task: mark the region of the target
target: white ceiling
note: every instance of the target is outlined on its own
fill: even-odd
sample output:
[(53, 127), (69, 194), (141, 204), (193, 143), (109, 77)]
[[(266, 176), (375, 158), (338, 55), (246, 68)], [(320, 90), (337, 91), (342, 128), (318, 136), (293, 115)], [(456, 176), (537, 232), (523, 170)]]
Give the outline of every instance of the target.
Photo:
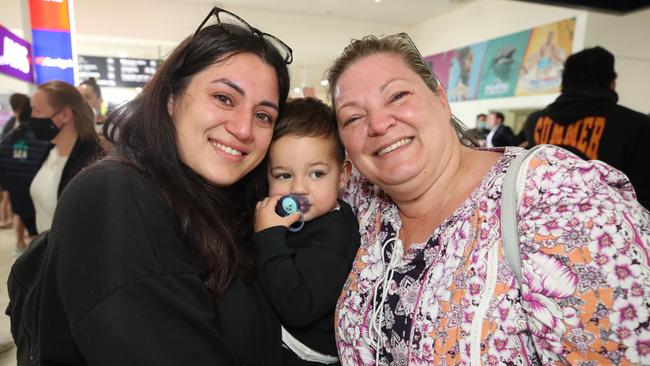
[[(233, 11), (255, 26), (279, 37), (294, 49), (294, 62), (290, 67), (293, 86), (314, 86), (322, 93), (325, 89), (319, 85), (326, 69), (350, 40), (368, 34), (390, 34), (409, 30), (410, 27), (468, 5), (488, 0), (379, 0), (263, 0), (76, 0), (74, 4), (77, 35), (77, 49), (79, 54), (101, 56), (121, 56), (140, 58), (161, 58), (185, 37), (192, 32), (211, 7), (216, 5)], [(1, 0), (0, 24), (19, 31), (23, 28), (23, 0)]]
[(163, 0), (171, 2), (183, 2), (215, 5), (227, 8), (231, 7), (288, 14), (317, 16), (348, 19), (352, 20), (378, 22), (394, 25), (412, 25), (453, 10), (475, 0), (382, 0), (378, 1), (374, 0), (324, 0), (320, 1), (308, 0), (222, 0), (218, 1), (204, 0)]

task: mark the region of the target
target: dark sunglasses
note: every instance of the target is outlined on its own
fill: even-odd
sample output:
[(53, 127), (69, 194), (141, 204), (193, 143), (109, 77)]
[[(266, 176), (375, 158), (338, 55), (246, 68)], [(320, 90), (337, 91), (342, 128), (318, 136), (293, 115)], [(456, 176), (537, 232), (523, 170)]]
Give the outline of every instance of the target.
[(233, 13), (224, 9), (218, 7), (214, 7), (199, 26), (193, 35), (192, 39), (195, 37), (213, 15), (217, 18), (217, 24), (227, 30), (227, 28), (223, 25), (231, 25), (238, 26), (249, 31), (252, 34), (258, 37), (276, 49), (284, 60), (286, 64), (292, 64), (293, 58), (292, 49), (280, 39), (270, 34), (263, 32), (258, 29), (253, 27), (240, 17)]

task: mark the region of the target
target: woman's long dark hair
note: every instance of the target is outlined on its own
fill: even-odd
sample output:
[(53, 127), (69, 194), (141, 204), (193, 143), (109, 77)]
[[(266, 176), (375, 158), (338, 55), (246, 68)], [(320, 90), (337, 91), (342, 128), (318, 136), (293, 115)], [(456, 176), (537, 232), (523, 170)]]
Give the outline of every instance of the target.
[(205, 285), (217, 301), (237, 272), (252, 269), (252, 259), (246, 247), (251, 234), (255, 202), (267, 194), (263, 186), (263, 167), (259, 166), (239, 181), (227, 188), (215, 187), (181, 161), (178, 151), (176, 129), (167, 109), (168, 99), (182, 95), (193, 77), (210, 65), (221, 62), (233, 55), (241, 53), (254, 53), (275, 69), (277, 75), (280, 111), (284, 108), (290, 85), (287, 67), (282, 57), (272, 46), (243, 28), (227, 25), (213, 25), (204, 28), (195, 35), (183, 41), (162, 64), (138, 97), (117, 109), (110, 115), (104, 127), (104, 134), (110, 142), (116, 145), (112, 158), (121, 160), (133, 166), (147, 178), (161, 191), (176, 215), (178, 235), (199, 258), (200, 275)]

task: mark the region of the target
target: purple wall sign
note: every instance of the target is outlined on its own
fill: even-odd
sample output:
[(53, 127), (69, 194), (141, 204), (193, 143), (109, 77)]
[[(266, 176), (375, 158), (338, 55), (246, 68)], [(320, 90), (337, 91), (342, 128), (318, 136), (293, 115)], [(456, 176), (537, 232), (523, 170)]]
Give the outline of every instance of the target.
[(28, 82), (33, 83), (32, 48), (28, 42), (20, 38), (11, 32), (6, 28), (0, 25), (0, 73), (2, 73)]

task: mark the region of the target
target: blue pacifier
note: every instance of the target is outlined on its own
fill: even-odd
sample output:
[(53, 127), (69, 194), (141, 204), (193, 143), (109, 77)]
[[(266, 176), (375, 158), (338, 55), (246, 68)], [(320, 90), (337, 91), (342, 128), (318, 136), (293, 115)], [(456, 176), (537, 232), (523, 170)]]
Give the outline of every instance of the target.
[(299, 212), (301, 216), (300, 221), (297, 227), (294, 227), (295, 224), (290, 226), (288, 229), (289, 231), (296, 232), (300, 231), (304, 225), (304, 215), (309, 211), (311, 204), (308, 199), (305, 195), (294, 194), (290, 194), (280, 198), (277, 203), (275, 209), (277, 214), (283, 217), (290, 215), (296, 212)]

